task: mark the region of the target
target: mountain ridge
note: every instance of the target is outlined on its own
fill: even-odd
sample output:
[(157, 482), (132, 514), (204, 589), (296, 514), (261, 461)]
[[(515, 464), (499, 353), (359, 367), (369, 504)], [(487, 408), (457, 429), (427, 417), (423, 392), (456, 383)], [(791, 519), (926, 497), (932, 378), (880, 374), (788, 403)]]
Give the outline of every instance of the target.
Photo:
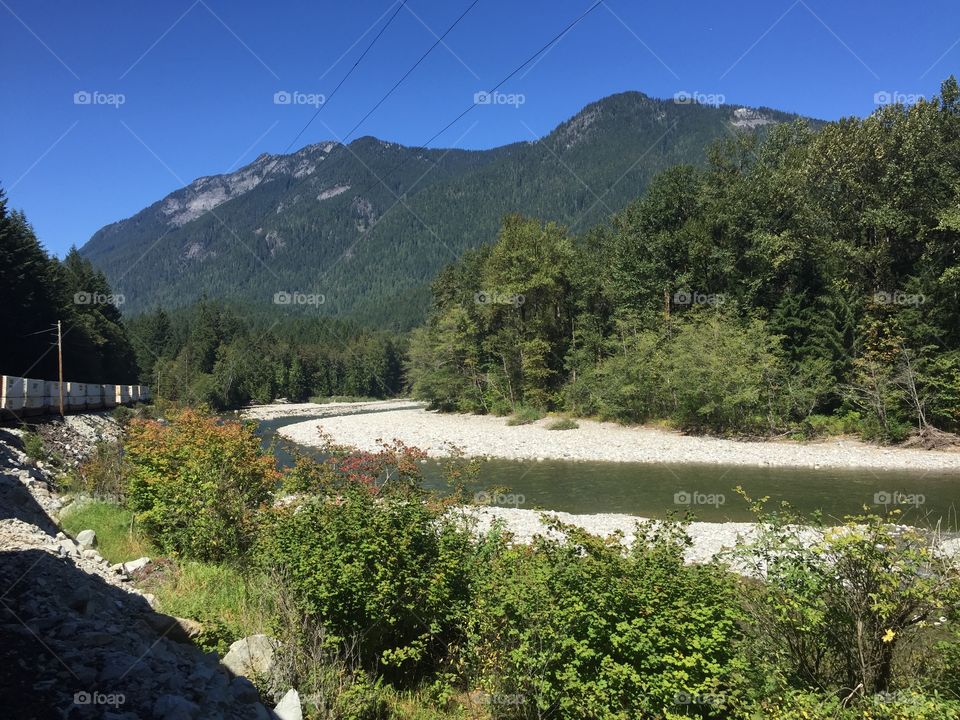
[(710, 143), (732, 132), (757, 130), (799, 117), (767, 108), (689, 103), (654, 98), (638, 91), (625, 91), (594, 101), (535, 141), (520, 141), (485, 150), (435, 149), (407, 146), (366, 135), (345, 144), (330, 140), (309, 144), (291, 154), (263, 154), (234, 172), (201, 176), (128, 218), (104, 226), (80, 249), (128, 299), (127, 312), (137, 312), (156, 305), (181, 305), (206, 294), (268, 305), (275, 292), (295, 290), (325, 295), (318, 312), (357, 315), (398, 327), (416, 321), (426, 305), (425, 286), (438, 270), (468, 249), (493, 239), (503, 214), (519, 212), (567, 224), (577, 232), (613, 213), (640, 194), (655, 173), (677, 163), (702, 164)]

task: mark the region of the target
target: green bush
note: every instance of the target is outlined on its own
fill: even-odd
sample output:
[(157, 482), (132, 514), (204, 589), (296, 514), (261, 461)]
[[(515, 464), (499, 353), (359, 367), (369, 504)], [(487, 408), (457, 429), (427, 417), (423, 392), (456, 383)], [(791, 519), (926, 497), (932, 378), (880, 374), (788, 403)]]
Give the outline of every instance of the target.
[(379, 666), (391, 680), (411, 682), (438, 668), (461, 638), (464, 617), (467, 612), (475, 551), (469, 534), (423, 500), (423, 496), (407, 484), (376, 485), (361, 479), (340, 484), (336, 492), (308, 498), (299, 504), (275, 509), (262, 543), (263, 562), (283, 575), (305, 614), (329, 632), (329, 642), (358, 657), (363, 667), (370, 669)]
[(135, 415), (134, 409), (124, 405), (117, 405), (111, 412), (111, 416), (116, 422), (122, 426), (126, 426)]
[(765, 513), (759, 505), (754, 506), (760, 520), (756, 537), (739, 545), (733, 557), (754, 576), (765, 580), (745, 583), (742, 598), (749, 619), (749, 649), (755, 662), (757, 687), (775, 693), (787, 688), (818, 688), (865, 701), (873, 696), (928, 681), (923, 668), (930, 663), (934, 654), (927, 627), (956, 608), (960, 597), (960, 564), (939, 554), (928, 532), (897, 524), (897, 512), (888, 517), (869, 515), (850, 517), (842, 526), (817, 529), (803, 526), (791, 515)]
[(535, 407), (529, 406), (518, 406), (512, 415), (507, 419), (506, 424), (509, 426), (516, 426), (530, 424), (537, 421), (543, 417), (543, 412)]
[(257, 510), (270, 499), (280, 478), (274, 467), (274, 458), (261, 450), (260, 441), (251, 425), (221, 421), (193, 410), (184, 410), (172, 416), (169, 423), (145, 420), (130, 421), (125, 447), (130, 466), (127, 499), (145, 533), (165, 551), (200, 560), (216, 561), (241, 556), (251, 545), (256, 532)]
[(37, 433), (28, 431), (23, 434), (22, 439), (24, 451), (31, 460), (36, 461), (41, 461), (47, 458), (42, 437)]
[(71, 485), (80, 491), (93, 497), (117, 501), (121, 501), (125, 491), (126, 477), (126, 466), (122, 444), (117, 441), (102, 441), (97, 443), (92, 454), (74, 471)]
[(735, 582), (720, 567), (684, 565), (682, 554), (685, 538), (681, 526), (641, 526), (636, 544), (626, 554), (620, 545), (556, 523), (553, 528), (565, 531), (570, 539), (560, 540), (539, 536), (530, 547), (501, 548), (492, 559), (491, 567), (478, 579), (477, 598), (470, 617), (468, 655), (473, 682), (489, 695), (497, 717), (608, 718), (662, 717), (666, 712), (722, 717), (736, 696), (735, 679), (741, 665), (736, 646), (739, 616)]
[(834, 694), (792, 691), (780, 696), (764, 699), (749, 707), (735, 716), (747, 720), (850, 720), (958, 720), (960, 716), (960, 702), (937, 695), (908, 691), (880, 694), (869, 698), (853, 706), (845, 705), (842, 698)]
[(554, 430), (558, 431), (575, 429), (579, 428), (579, 424), (571, 418), (559, 418), (552, 421), (547, 427), (548, 430)]

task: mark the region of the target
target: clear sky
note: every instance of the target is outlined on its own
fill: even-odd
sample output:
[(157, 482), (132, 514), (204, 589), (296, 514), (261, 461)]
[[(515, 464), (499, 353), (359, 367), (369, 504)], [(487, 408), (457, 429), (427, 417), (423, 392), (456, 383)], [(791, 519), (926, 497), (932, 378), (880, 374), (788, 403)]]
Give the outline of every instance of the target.
[[(195, 178), (238, 168), (263, 152), (282, 153), (315, 111), (310, 94), (328, 96), (397, 7), (396, 0), (308, 1), (196, 0), (68, 2), (64, 0), (0, 0), (0, 179), (13, 207), (24, 209), (47, 248), (60, 255), (72, 244), (82, 245), (100, 226), (129, 216)], [(432, 145), (484, 148), (543, 135), (591, 101), (628, 89), (668, 98), (681, 91), (722, 96), (728, 103), (767, 106), (825, 119), (871, 113), (878, 93), (933, 96), (943, 78), (960, 70), (960, 4), (953, 0), (873, 0), (731, 0), (651, 1), (605, 0), (549, 51), (500, 89), (523, 97), (523, 104), (481, 104)], [(481, 0), (359, 132), (410, 145), (422, 144), (473, 101), (474, 93), (491, 87), (592, 4), (593, 0)], [(295, 146), (342, 137), (473, 0), (410, 0)], [(302, 93), (290, 105), (273, 102), (277, 92)]]

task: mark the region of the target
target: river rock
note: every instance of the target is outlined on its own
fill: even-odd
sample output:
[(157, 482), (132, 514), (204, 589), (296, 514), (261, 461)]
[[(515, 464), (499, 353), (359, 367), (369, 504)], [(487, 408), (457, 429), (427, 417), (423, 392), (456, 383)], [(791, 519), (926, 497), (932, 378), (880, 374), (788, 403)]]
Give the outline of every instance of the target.
[(274, 652), (276, 645), (276, 641), (262, 633), (243, 638), (233, 643), (222, 661), (223, 665), (236, 675), (267, 677), (274, 668)]
[(300, 698), (296, 689), (291, 688), (274, 708), (274, 712), (279, 720), (303, 720)]
[(76, 544), (83, 550), (96, 548), (97, 540), (95, 531), (91, 529), (85, 529), (76, 535)]
[(147, 566), (151, 561), (149, 557), (143, 557), (122, 563), (122, 568), (125, 573), (131, 574)]

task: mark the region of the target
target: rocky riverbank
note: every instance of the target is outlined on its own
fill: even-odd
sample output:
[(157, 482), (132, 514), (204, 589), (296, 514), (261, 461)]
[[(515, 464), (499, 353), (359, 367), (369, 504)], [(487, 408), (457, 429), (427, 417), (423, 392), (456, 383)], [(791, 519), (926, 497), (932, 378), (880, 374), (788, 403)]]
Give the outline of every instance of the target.
[(284, 437), (299, 444), (317, 446), (320, 442), (320, 428), (337, 442), (364, 450), (378, 450), (377, 439), (396, 439), (425, 450), (431, 457), (449, 456), (451, 444), (463, 450), (467, 457), (494, 457), (518, 460), (568, 460), (651, 463), (690, 463), (772, 467), (828, 468), (866, 468), (890, 470), (931, 470), (960, 472), (960, 452), (915, 450), (871, 445), (849, 439), (834, 439), (814, 442), (742, 441), (687, 435), (649, 427), (631, 427), (589, 420), (578, 420), (578, 429), (549, 431), (550, 418), (526, 425), (508, 426), (504, 417), (438, 413), (410, 405), (406, 400), (385, 402), (324, 405), (268, 406), (255, 409), (248, 416), (277, 418), (287, 415), (319, 415), (323, 418), (289, 425), (277, 431)]

